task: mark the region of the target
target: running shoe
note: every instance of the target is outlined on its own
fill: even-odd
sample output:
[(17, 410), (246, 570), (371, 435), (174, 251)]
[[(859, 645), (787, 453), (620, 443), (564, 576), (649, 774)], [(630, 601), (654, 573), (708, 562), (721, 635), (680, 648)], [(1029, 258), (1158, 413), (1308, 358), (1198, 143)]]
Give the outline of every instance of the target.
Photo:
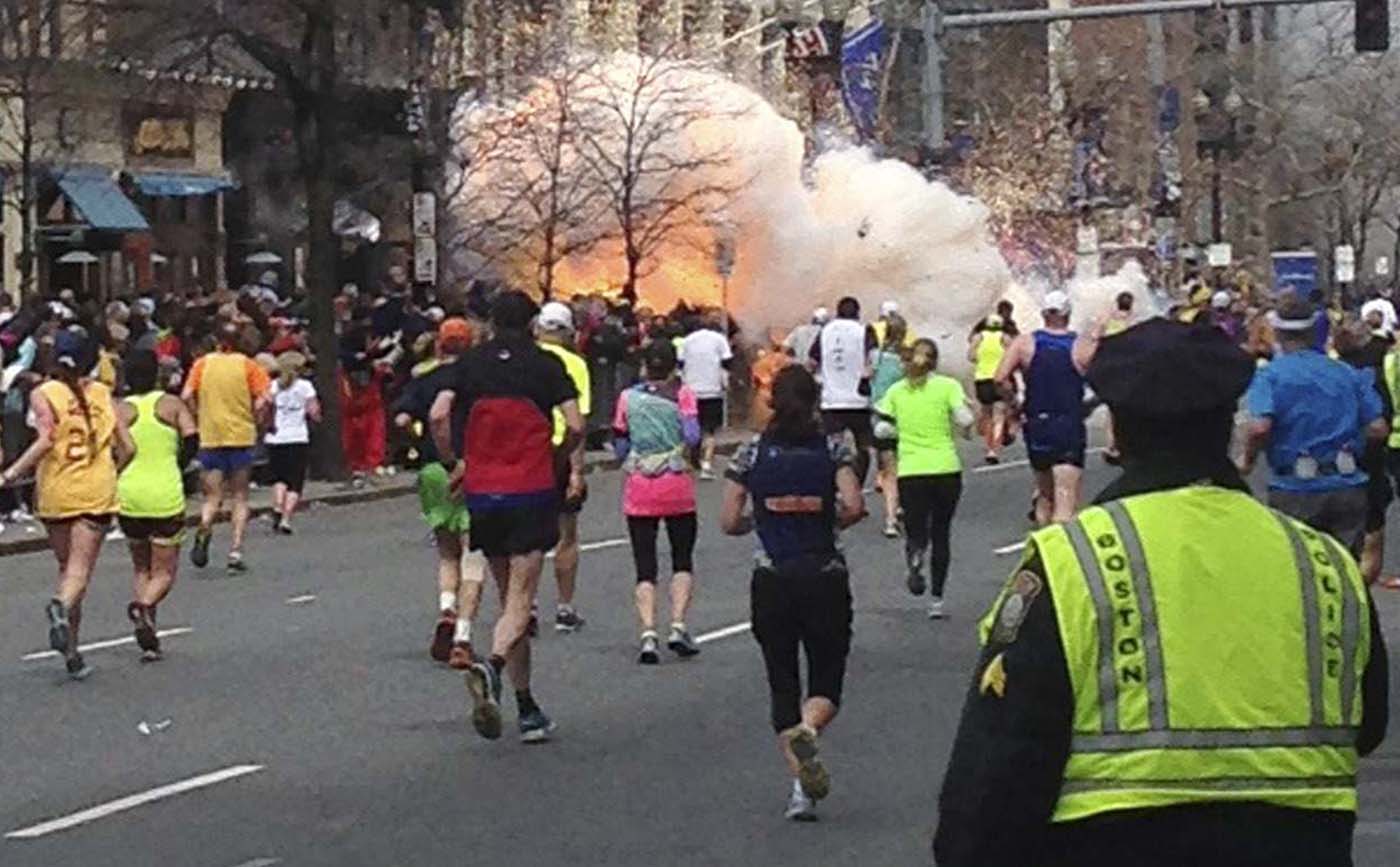
[(209, 550), (212, 534), (208, 531), (200, 529), (196, 534), (190, 553), (191, 563), (198, 568), (205, 568), (209, 560)]
[(127, 606), (127, 616), (134, 625), (134, 637), (143, 654), (152, 653), (159, 654), (161, 648), (159, 639), (149, 607), (134, 601)]
[(815, 802), (804, 793), (799, 782), (795, 780), (784, 815), (786, 820), (800, 822), (814, 822), (818, 819), (815, 809)]
[(67, 651), (70, 639), (70, 626), (68, 612), (60, 600), (55, 598), (50, 600), (44, 609), (49, 622), (49, 644), (51, 649), (63, 653)]
[(457, 617), (454, 612), (443, 611), (436, 624), (430, 648), (430, 657), (437, 662), (449, 662)]
[(240, 552), (229, 552), (226, 569), (228, 574), (232, 575), (245, 574), (249, 568), (245, 562)]
[(556, 614), (555, 627), (557, 633), (572, 633), (583, 627), (586, 622), (573, 608), (559, 608)]
[(812, 730), (804, 725), (798, 725), (788, 730), (785, 734), (792, 752), (799, 762), (799, 772), (798, 781), (802, 792), (813, 800), (818, 801), (828, 796), (830, 789), (830, 776), (819, 756), (819, 748), (817, 736)]
[(690, 658), (698, 655), (702, 650), (685, 628), (672, 627), (668, 637), (668, 648), (682, 658)]
[(70, 679), (77, 681), (85, 680), (92, 672), (92, 668), (86, 664), (85, 660), (81, 654), (76, 653), (65, 658), (65, 665), (67, 673)]
[(522, 743), (531, 744), (548, 742), (556, 728), (555, 724), (546, 716), (542, 710), (537, 707), (528, 713), (520, 715), (519, 724), (520, 739)]
[(473, 700), (472, 721), (473, 726), (479, 735), (489, 740), (497, 740), (502, 734), (502, 721), (499, 700), (501, 689), (501, 682), (498, 674), (489, 662), (477, 662), (468, 669), (466, 676), (467, 689)]
[(907, 579), (907, 588), (912, 595), (921, 596), (927, 588), (926, 580), (922, 573), (923, 557), (919, 552), (907, 555), (908, 574)]
[(899, 528), (897, 520), (887, 520), (884, 529), (884, 537), (891, 539), (895, 539), (899, 538), (900, 534)]
[(927, 614), (928, 618), (932, 620), (939, 620), (944, 619), (945, 615), (944, 608), (944, 603), (942, 598), (936, 596), (931, 598)]
[(463, 642), (452, 645), (447, 661), (450, 668), (461, 671), (469, 670), (475, 661), (471, 645)]
[(701, 466), (699, 474), (699, 479), (703, 481), (712, 481), (717, 478), (710, 463), (706, 463)]
[(996, 453), (988, 452), (985, 457), (985, 463), (990, 466), (995, 466), (1000, 464), (1000, 457)]
[(657, 665), (660, 661), (657, 635), (653, 632), (646, 632), (641, 638), (638, 662), (643, 665)]

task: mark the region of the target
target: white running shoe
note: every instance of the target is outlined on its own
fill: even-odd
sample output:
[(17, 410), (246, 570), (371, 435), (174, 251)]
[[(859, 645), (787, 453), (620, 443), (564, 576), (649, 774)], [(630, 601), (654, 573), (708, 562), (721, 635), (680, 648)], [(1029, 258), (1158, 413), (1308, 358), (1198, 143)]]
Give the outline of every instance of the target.
[(793, 786), (784, 815), (787, 820), (801, 822), (814, 822), (818, 819), (815, 809), (815, 801), (804, 793), (799, 782), (794, 780)]
[(943, 598), (939, 597), (932, 597), (928, 609), (927, 615), (930, 620), (939, 620), (944, 619), (945, 615)]

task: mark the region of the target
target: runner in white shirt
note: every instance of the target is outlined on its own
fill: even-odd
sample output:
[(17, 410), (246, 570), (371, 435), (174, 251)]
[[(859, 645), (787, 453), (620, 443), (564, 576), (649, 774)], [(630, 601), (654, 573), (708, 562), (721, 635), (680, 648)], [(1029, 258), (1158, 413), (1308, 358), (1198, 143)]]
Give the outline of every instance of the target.
[(863, 486), (870, 465), (874, 439), (870, 413), (870, 373), (868, 362), (871, 351), (879, 347), (874, 330), (860, 323), (860, 304), (854, 297), (845, 297), (838, 303), (836, 319), (824, 326), (810, 352), (810, 360), (816, 367), (822, 384), (821, 407), (825, 429), (828, 435), (849, 431), (855, 439), (855, 470)]
[(292, 351), (281, 354), (277, 360), (279, 376), (272, 384), (270, 394), (275, 408), (274, 423), (264, 439), (268, 449), (269, 464), (274, 480), (274, 532), (289, 535), (293, 533), (290, 522), (300, 500), (306, 477), (309, 459), (310, 422), (320, 422), (321, 410), (314, 385), (301, 375), (307, 359), (299, 353)]
[(811, 370), (809, 360), (810, 352), (822, 329), (830, 319), (830, 314), (828, 309), (824, 307), (819, 307), (814, 310), (810, 321), (794, 328), (784, 340), (783, 345), (799, 363), (807, 364)]
[(715, 435), (724, 422), (724, 403), (729, 369), (733, 355), (728, 339), (722, 334), (716, 316), (710, 314), (699, 328), (691, 333), (682, 341), (679, 354), (683, 382), (696, 394), (702, 435), (700, 479), (711, 480), (716, 478), (713, 471), (713, 458), (715, 450)]

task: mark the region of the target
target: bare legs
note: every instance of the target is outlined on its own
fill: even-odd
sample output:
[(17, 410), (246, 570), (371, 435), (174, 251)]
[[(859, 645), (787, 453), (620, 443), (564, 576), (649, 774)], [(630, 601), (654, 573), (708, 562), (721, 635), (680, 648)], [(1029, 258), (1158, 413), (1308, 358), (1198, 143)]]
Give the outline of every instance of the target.
[[(679, 572), (673, 575), (670, 586), (671, 616), (671, 623), (685, 623), (693, 595), (693, 574), (689, 572)], [(656, 631), (656, 584), (650, 581), (636, 583), (634, 594), (636, 609), (643, 633)]]
[(505, 670), (517, 692), (529, 690), (530, 677), (530, 645), (527, 636), (531, 607), (536, 594), (544, 560), (543, 551), (523, 555), (490, 558), (488, 562), (497, 584), (501, 603), (501, 613), (495, 625), (492, 646), (492, 657), (506, 660)]
[(69, 661), (78, 656), (79, 633), (81, 617), (81, 607), (104, 537), (104, 528), (90, 521), (80, 518), (59, 523), (49, 523), (47, 527), (51, 546), (58, 564), (58, 587), (54, 599), (62, 605), (67, 614), (67, 642), (63, 652)]
[(580, 553), (578, 531), (578, 514), (565, 514), (559, 515), (560, 539), (555, 551), (554, 569), (558, 590), (557, 602), (560, 607), (572, 609), (575, 593)]
[(1083, 472), (1081, 468), (1067, 464), (1058, 464), (1048, 471), (1035, 471), (1036, 491), (1035, 509), (1037, 526), (1046, 526), (1053, 523), (1064, 523), (1072, 520), (1078, 509)]
[[(836, 717), (839, 708), (828, 699), (820, 696), (807, 698), (802, 705), (802, 725), (819, 735)], [(778, 740), (779, 748), (794, 777), (798, 776), (800, 769), (800, 763), (792, 748), (792, 738), (788, 732), (779, 733)]]

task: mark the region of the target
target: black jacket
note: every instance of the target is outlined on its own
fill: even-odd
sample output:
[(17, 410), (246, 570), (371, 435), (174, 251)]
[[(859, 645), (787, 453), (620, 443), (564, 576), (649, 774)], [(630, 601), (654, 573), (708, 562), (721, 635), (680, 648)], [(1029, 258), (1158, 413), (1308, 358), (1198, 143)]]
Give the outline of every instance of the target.
[[(939, 867), (1169, 867), (1283, 867), (1350, 867), (1354, 813), (1290, 809), (1261, 803), (1222, 803), (1115, 812), (1068, 823), (1050, 824), (1070, 750), (1073, 700), (1050, 589), (1037, 553), (1029, 551), (1023, 567), (1040, 575), (1045, 588), (1031, 602), (1018, 632), (1006, 643), (991, 643), (983, 649), (967, 698), (941, 794), (939, 824), (932, 847)], [(1099, 497), (1099, 502), (1186, 485), (1202, 479), (1243, 490), (1246, 486), (1231, 466), (1131, 467)], [(1363, 721), (1357, 747), (1363, 755), (1375, 750), (1385, 735), (1388, 710), (1387, 658), (1375, 610), (1371, 605), (1371, 659), (1362, 677)], [(985, 669), (1001, 653), (1006, 676), (1004, 695), (983, 694), (979, 687)]]

